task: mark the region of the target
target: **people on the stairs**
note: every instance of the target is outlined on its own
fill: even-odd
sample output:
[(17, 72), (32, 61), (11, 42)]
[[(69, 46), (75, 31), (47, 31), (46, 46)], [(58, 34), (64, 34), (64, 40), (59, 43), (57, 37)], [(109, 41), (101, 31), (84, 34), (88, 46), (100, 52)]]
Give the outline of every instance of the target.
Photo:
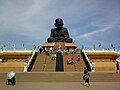
[(77, 56), (77, 60), (79, 63), (80, 59), (80, 55)]
[(27, 72), (28, 66), (28, 60), (25, 60), (24, 67), (24, 72)]
[(56, 53), (54, 53), (56, 52), (52, 53), (52, 60), (56, 60)]
[(39, 51), (40, 55), (42, 52), (42, 48), (40, 46)]
[(70, 60), (69, 56), (67, 60), (67, 65), (71, 64), (72, 66), (74, 64), (74, 60), (71, 58)]

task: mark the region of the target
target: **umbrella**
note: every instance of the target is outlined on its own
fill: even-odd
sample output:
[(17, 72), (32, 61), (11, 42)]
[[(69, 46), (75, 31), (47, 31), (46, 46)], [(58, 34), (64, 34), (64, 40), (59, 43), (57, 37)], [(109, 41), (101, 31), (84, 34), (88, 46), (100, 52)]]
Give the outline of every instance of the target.
[(11, 71), (7, 73), (7, 79), (11, 79), (11, 78), (15, 77), (15, 72), (13, 71)]

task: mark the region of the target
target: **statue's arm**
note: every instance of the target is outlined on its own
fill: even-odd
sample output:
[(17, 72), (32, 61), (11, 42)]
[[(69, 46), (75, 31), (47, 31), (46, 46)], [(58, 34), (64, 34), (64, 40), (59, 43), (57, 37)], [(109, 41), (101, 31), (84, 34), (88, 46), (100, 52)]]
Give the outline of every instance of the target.
[(54, 37), (54, 30), (52, 28), (51, 31), (50, 37)]
[(63, 37), (59, 39), (61, 40), (59, 41), (63, 41), (67, 39), (68, 37), (69, 39), (69, 34), (67, 28), (64, 28), (63, 33), (64, 31), (64, 36), (63, 34), (64, 38)]
[(65, 28), (65, 37), (68, 38), (69, 38), (69, 34), (67, 28)]

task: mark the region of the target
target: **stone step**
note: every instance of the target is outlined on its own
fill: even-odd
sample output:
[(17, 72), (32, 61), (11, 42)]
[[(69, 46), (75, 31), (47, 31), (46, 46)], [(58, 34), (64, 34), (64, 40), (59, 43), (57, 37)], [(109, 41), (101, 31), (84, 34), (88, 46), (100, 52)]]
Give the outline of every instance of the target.
[[(56, 66), (56, 60), (50, 60), (52, 59), (52, 55), (51, 52), (49, 56), (45, 56), (47, 55), (43, 53), (42, 54), (38, 54), (38, 55), (32, 69), (32, 72), (39, 72), (43, 71), (48, 72), (46, 71), (50, 72), (48, 71), (52, 72), (53, 71), (54, 73)], [(67, 56), (64, 52), (63, 56), (64, 70), (64, 72), (76, 72), (76, 71), (78, 72), (82, 72), (84, 68), (84, 66), (85, 66), (82, 58), (81, 56), (81, 61), (79, 62), (76, 61), (77, 59), (77, 55), (81, 53), (74, 54), (75, 58), (74, 61), (75, 61), (75, 65), (67, 65), (67, 60), (69, 56), (71, 59), (72, 55), (73, 54), (68, 54)]]
[(46, 56), (43, 52), (42, 54), (38, 54), (37, 58), (36, 59), (35, 64), (33, 66), (32, 72), (37, 72), (46, 71), (44, 72), (49, 71), (53, 72), (52, 71), (54, 72), (55, 70), (56, 60), (51, 60), (52, 57), (50, 53), (50, 56)]
[[(67, 65), (67, 61), (68, 57), (71, 58), (72, 56), (72, 54), (65, 55), (65, 53), (63, 57), (64, 57), (64, 66), (65, 72), (74, 72), (72, 71), (77, 72), (82, 72), (84, 69), (85, 65), (83, 60), (80, 54), (81, 53), (76, 53), (78, 54), (74, 54), (74, 58), (75, 56), (74, 60), (75, 64), (73, 65)], [(77, 59), (77, 55), (80, 55), (80, 61), (78, 63)]]

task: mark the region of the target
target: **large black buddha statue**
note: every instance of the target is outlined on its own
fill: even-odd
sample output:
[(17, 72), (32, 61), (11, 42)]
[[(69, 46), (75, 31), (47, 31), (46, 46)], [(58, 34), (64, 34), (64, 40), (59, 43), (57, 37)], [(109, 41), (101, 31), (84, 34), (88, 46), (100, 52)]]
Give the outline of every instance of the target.
[(47, 39), (48, 43), (61, 42), (73, 43), (72, 42), (72, 38), (69, 37), (69, 34), (67, 28), (65, 28), (63, 27), (64, 23), (63, 25), (63, 20), (61, 18), (57, 18), (55, 21), (55, 24), (56, 28), (51, 29), (51, 34), (49, 38)]

